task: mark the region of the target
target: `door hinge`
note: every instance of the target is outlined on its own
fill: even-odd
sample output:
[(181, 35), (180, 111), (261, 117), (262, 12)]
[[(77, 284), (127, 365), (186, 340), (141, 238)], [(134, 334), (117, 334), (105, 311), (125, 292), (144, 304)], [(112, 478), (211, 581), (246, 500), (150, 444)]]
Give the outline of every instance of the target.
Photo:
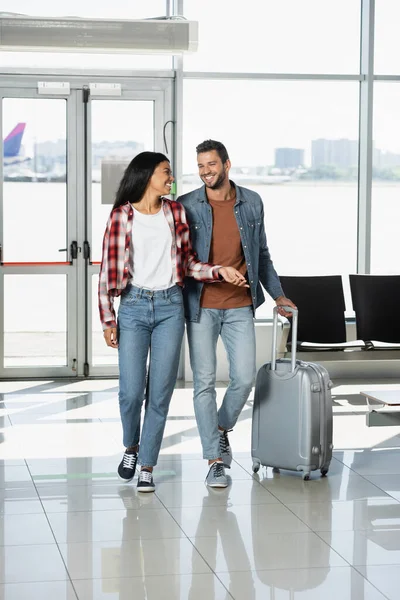
[(89, 86), (90, 94), (93, 96), (122, 96), (122, 88), (121, 84), (117, 83), (101, 83), (95, 82), (97, 83), (90, 83)]
[(70, 82), (53, 82), (47, 81), (45, 82), (38, 82), (37, 89), (39, 95), (62, 95), (62, 96), (70, 94)]

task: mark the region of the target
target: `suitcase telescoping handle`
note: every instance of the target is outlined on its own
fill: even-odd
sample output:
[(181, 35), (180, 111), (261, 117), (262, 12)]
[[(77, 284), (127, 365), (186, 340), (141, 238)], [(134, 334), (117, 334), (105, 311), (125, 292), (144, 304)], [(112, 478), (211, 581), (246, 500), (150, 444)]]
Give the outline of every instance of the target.
[[(296, 360), (297, 338), (298, 322), (298, 310), (292, 308), (288, 306), (283, 306), (284, 310), (292, 313), (292, 317), (293, 321), (292, 325), (291, 360), (291, 369), (292, 373), (295, 370)], [(272, 346), (272, 351), (271, 370), (276, 370), (277, 341), (278, 310), (279, 306), (275, 306), (273, 310), (273, 323)]]

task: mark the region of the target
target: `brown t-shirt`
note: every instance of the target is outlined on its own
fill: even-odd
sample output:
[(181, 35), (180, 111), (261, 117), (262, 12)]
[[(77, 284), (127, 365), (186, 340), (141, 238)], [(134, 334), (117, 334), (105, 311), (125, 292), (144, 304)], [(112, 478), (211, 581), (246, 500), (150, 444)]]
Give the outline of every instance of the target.
[[(232, 200), (218, 201), (209, 201), (213, 214), (213, 226), (209, 262), (225, 266), (232, 266), (245, 275), (247, 270), (238, 227), (234, 212), (235, 196)], [(226, 282), (204, 284), (201, 301), (201, 308), (227, 309), (238, 308), (251, 305), (251, 297), (249, 288), (242, 288)]]

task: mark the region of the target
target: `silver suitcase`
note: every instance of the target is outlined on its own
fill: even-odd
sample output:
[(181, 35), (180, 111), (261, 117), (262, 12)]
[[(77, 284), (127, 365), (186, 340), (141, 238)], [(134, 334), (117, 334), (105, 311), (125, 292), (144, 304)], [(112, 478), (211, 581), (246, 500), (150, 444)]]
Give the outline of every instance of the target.
[(292, 337), (292, 358), (276, 360), (278, 311), (274, 307), (272, 361), (262, 366), (258, 372), (256, 380), (252, 426), (252, 447), (253, 471), (257, 472), (261, 465), (272, 468), (302, 471), (304, 481), (309, 479), (311, 471), (320, 470), (323, 477), (327, 474), (332, 456), (332, 408), (331, 391), (332, 385), (327, 370), (319, 364), (296, 360), (298, 310), (284, 307), (293, 314)]

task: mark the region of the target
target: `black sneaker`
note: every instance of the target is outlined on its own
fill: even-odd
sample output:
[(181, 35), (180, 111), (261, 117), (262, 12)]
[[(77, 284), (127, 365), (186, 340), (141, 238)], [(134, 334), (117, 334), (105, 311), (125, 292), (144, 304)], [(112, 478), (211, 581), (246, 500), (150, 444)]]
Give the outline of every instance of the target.
[(154, 492), (155, 490), (155, 486), (153, 480), (152, 473), (146, 470), (141, 470), (139, 474), (137, 485), (137, 491), (140, 492)]
[(219, 440), (220, 455), (222, 459), (225, 468), (231, 468), (232, 458), (232, 450), (229, 442), (228, 435), (228, 430), (223, 430), (224, 431), (219, 430), (220, 439)]
[(136, 466), (138, 455), (136, 451), (130, 451), (125, 451), (123, 458), (118, 468), (118, 475), (123, 481), (128, 482), (132, 480), (135, 476)]

